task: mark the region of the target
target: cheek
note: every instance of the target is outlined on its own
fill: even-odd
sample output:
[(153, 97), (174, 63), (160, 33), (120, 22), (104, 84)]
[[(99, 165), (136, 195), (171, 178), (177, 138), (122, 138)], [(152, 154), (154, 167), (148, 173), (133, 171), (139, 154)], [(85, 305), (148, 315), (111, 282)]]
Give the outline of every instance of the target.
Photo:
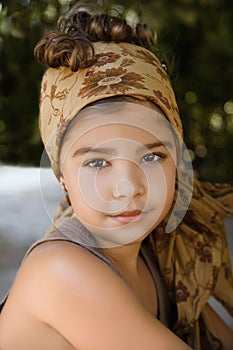
[(95, 181), (95, 188), (98, 195), (98, 196), (104, 200), (108, 200), (112, 199), (112, 191), (114, 180), (112, 172), (104, 170), (104, 173), (100, 171), (96, 174)]
[(165, 162), (155, 168), (153, 172), (147, 172), (146, 177), (147, 177), (148, 191), (148, 202), (157, 207), (159, 206), (162, 211), (162, 208), (172, 204), (174, 194), (176, 170), (175, 166), (173, 162)]
[(83, 208), (93, 210), (102, 211), (106, 210), (106, 206), (109, 204), (112, 199), (111, 194), (111, 177), (107, 174), (100, 171), (90, 170), (81, 167), (76, 170), (76, 174), (74, 176), (74, 171), (70, 171), (73, 175), (69, 177), (68, 185), (67, 187), (71, 203), (75, 211), (82, 210)]
[(80, 205), (80, 201), (82, 197), (81, 198), (81, 194), (77, 181), (74, 181), (77, 179), (73, 179), (69, 181), (66, 187), (67, 189), (70, 201), (75, 212), (75, 208), (79, 205)]
[(175, 189), (176, 170), (176, 167), (172, 161), (169, 165), (164, 167), (165, 185), (166, 194), (165, 205), (165, 209), (170, 208), (173, 202)]
[(73, 208), (75, 211), (75, 207), (80, 203), (81, 195), (78, 179), (78, 172), (77, 167), (68, 165), (65, 163), (64, 162), (62, 171), (66, 188)]
[(171, 190), (175, 186), (176, 172), (176, 166), (173, 161), (170, 161), (169, 163), (164, 166), (163, 170), (165, 178), (166, 183), (168, 188)]

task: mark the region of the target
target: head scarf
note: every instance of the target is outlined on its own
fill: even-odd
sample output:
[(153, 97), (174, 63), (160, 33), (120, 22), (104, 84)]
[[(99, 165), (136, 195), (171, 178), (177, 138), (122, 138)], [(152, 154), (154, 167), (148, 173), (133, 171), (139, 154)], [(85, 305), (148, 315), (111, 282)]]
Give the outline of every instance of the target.
[[(190, 184), (185, 183), (186, 191), (193, 191), (192, 199), (186, 214), (179, 226), (169, 234), (165, 233), (166, 220), (150, 234), (150, 242), (156, 258), (159, 262), (161, 272), (168, 289), (171, 299), (177, 304), (178, 318), (174, 331), (196, 350), (205, 349), (221, 349), (221, 345), (216, 336), (206, 316), (205, 305), (211, 295), (215, 296), (233, 316), (233, 282), (231, 266), (223, 219), (233, 212), (233, 192), (231, 187), (227, 185), (200, 183), (195, 179), (192, 189)], [(76, 73), (66, 67), (52, 68), (48, 69), (43, 78), (41, 92), (40, 115), (40, 125), (41, 135), (55, 173), (59, 178), (59, 153), (62, 140), (67, 127), (80, 110), (92, 102), (108, 97), (120, 95), (132, 96), (142, 100), (149, 100), (159, 106), (178, 133), (182, 136), (182, 126), (173, 90), (169, 79), (159, 60), (152, 52), (135, 45), (124, 43), (108, 43), (98, 42), (93, 44), (95, 53), (94, 60), (90, 67), (80, 69)], [(57, 217), (63, 218), (72, 215), (72, 209), (68, 203), (63, 202)]]
[(78, 72), (72, 72), (68, 67), (51, 68), (46, 72), (43, 78), (42, 83), (40, 105), (40, 128), (42, 139), (51, 162), (52, 167), (56, 175), (59, 176), (59, 154), (62, 138), (69, 124), (81, 109), (90, 104), (98, 100), (108, 97), (120, 95), (134, 96), (142, 100), (149, 100), (158, 105), (178, 132), (182, 135), (182, 127), (174, 94), (170, 81), (158, 58), (149, 51), (145, 49), (135, 45), (124, 43), (108, 43), (98, 42), (93, 44), (95, 52), (95, 56), (94, 61), (91, 67), (79, 69)]

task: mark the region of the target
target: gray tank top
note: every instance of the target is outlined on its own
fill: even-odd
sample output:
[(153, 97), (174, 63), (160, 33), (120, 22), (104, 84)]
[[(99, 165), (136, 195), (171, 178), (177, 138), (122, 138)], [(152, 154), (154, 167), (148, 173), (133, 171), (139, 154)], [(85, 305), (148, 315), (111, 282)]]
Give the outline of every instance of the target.
[[(72, 218), (64, 219), (59, 223), (57, 224), (57, 228), (42, 239), (34, 243), (27, 252), (23, 260), (24, 261), (29, 254), (39, 245), (43, 244), (49, 241), (67, 241), (82, 246), (107, 264), (121, 277), (120, 273), (104, 253), (103, 249), (97, 247), (97, 243), (92, 235), (78, 220), (75, 216), (70, 217)], [(176, 319), (176, 309), (173, 303), (171, 304), (166, 287), (162, 279), (158, 263), (156, 258), (150, 246), (149, 242), (145, 240), (142, 245), (140, 252), (141, 255), (149, 269), (156, 287), (158, 300), (158, 318), (166, 327), (171, 328)], [(0, 304), (0, 313), (3, 308), (7, 298), (8, 294)]]

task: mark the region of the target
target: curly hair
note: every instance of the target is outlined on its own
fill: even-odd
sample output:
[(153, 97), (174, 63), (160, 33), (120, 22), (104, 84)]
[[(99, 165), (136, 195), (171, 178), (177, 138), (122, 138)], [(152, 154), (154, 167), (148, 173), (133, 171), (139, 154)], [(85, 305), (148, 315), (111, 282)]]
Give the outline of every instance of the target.
[(74, 5), (67, 14), (58, 19), (58, 32), (49, 32), (45, 34), (35, 47), (34, 52), (35, 58), (41, 63), (54, 68), (61, 66), (69, 67), (74, 72), (81, 68), (86, 68), (92, 64), (94, 56), (94, 49), (92, 43), (100, 41), (105, 42), (113, 42), (117, 43), (122, 42), (134, 44), (145, 48), (150, 49), (153, 44), (153, 38), (152, 33), (146, 24), (138, 23), (134, 29), (127, 23), (125, 19), (119, 16), (114, 16), (106, 13), (98, 14), (92, 13), (82, 7)]

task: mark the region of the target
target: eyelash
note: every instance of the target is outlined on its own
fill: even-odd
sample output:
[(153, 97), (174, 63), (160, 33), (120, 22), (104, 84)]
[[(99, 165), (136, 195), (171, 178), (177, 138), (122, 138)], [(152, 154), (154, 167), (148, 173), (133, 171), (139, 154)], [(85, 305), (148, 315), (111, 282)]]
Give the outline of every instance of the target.
[[(165, 154), (161, 153), (160, 153), (151, 152), (142, 157), (143, 158), (148, 157), (149, 159), (149, 163), (153, 163), (158, 162), (165, 158), (166, 157)], [(151, 159), (150, 161), (151, 157), (153, 157), (152, 160)], [(142, 162), (146, 162), (145, 160)], [(157, 159), (154, 158), (156, 157)]]
[[(86, 161), (83, 165), (84, 167), (88, 167), (94, 170), (105, 168), (109, 166), (110, 166), (110, 162), (109, 162), (106, 160), (101, 158), (97, 158), (89, 161)], [(166, 158), (166, 155), (161, 153), (150, 152), (142, 157), (142, 162), (145, 163), (154, 163), (152, 164), (159, 162), (163, 159)], [(145, 160), (145, 157), (148, 157), (148, 160)], [(105, 165), (102, 164), (105, 163)]]
[[(94, 159), (86, 162), (84, 163), (84, 167), (88, 167), (94, 170), (96, 169), (100, 169), (105, 167), (109, 165), (110, 165), (110, 163), (104, 159), (98, 158), (99, 159)], [(101, 162), (105, 162), (106, 164), (105, 166), (101, 165), (99, 165), (97, 164)]]

